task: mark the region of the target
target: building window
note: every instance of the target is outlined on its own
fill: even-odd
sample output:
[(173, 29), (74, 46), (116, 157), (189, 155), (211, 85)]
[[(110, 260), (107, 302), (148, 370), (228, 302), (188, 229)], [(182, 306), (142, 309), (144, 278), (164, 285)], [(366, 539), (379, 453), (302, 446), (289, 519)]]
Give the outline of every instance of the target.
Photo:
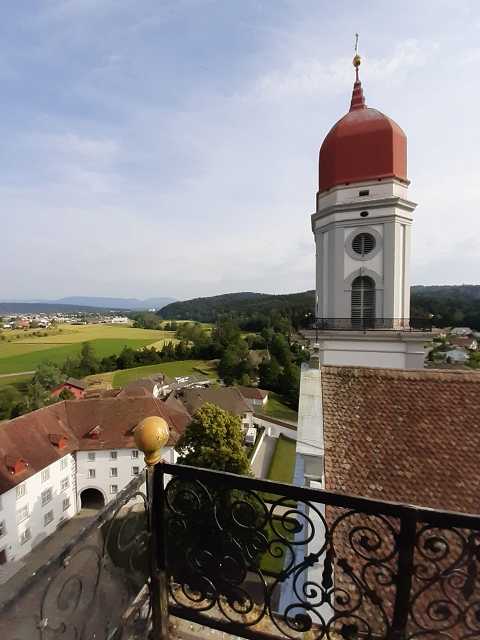
[(139, 454), (138, 450), (132, 450), (131, 453), (131, 457), (136, 459), (137, 457), (138, 459)]
[(368, 189), (364, 189), (366, 190), (360, 190), (359, 192), (359, 196), (368, 196), (369, 194), (370, 193)]
[(352, 248), (355, 253), (360, 256), (363, 257), (371, 253), (375, 249), (376, 243), (375, 237), (371, 233), (362, 232), (355, 236), (352, 241)]
[(134, 466), (133, 468), (132, 466), (132, 475), (139, 475), (139, 468), (138, 466)]
[(22, 484), (17, 486), (16, 489), (16, 498), (17, 500), (25, 496), (26, 494), (26, 487), (25, 483)]
[(29, 517), (29, 508), (28, 504), (17, 511), (17, 524), (21, 523)]
[(88, 469), (88, 478), (94, 478), (96, 477), (96, 473), (95, 469)]
[(67, 477), (61, 479), (61, 491), (68, 489), (69, 485), (69, 478)]
[(117, 451), (111, 451), (110, 454), (110, 458), (113, 459), (117, 459)]
[(372, 278), (365, 276), (360, 276), (355, 278), (352, 284), (351, 299), (351, 310), (352, 326), (358, 326), (361, 328), (365, 327), (374, 326), (375, 320), (375, 284)]
[(53, 521), (54, 517), (53, 510), (51, 510), (45, 514), (44, 517), (44, 526), (46, 526), (50, 524)]
[(6, 525), (5, 521), (0, 521), (0, 537), (1, 537), (6, 534)]
[(20, 544), (22, 545), (29, 541), (31, 538), (31, 532), (30, 528), (27, 528), (21, 533), (20, 538)]
[(47, 481), (50, 477), (50, 470), (51, 469), (47, 468), (41, 471), (41, 481), (42, 483)]
[(88, 460), (91, 461), (95, 461), (96, 456), (95, 452), (89, 452), (88, 455)]
[(114, 467), (110, 468), (110, 477), (118, 477), (118, 468)]
[(60, 469), (63, 470), (68, 467), (68, 458), (66, 455), (65, 457), (61, 459), (60, 464)]
[(68, 497), (63, 499), (62, 506), (63, 511), (66, 511), (70, 506), (70, 498)]
[(110, 493), (112, 494), (116, 494), (118, 491), (118, 486), (119, 485), (114, 484), (110, 485)]
[(52, 488), (48, 488), (41, 493), (41, 499), (42, 507), (49, 503), (52, 499)]

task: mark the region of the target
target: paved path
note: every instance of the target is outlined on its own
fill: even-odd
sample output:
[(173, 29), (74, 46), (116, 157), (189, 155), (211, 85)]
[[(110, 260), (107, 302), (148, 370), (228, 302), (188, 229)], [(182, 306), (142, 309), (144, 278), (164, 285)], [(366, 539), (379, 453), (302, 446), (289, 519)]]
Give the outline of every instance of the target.
[(36, 371), (34, 370), (30, 371), (27, 371), (11, 373), (4, 374), (0, 374), (0, 378), (15, 377), (15, 376), (26, 375), (31, 375), (35, 374)]
[(92, 509), (82, 509), (77, 515), (70, 519), (50, 536), (41, 542), (28, 554), (21, 559), (17, 565), (18, 571), (11, 577), (7, 571), (9, 563), (5, 566), (4, 581), (0, 571), (0, 603), (9, 597), (21, 587), (29, 577), (33, 574), (49, 560), (57, 555), (67, 543), (71, 541), (90, 521), (98, 512)]

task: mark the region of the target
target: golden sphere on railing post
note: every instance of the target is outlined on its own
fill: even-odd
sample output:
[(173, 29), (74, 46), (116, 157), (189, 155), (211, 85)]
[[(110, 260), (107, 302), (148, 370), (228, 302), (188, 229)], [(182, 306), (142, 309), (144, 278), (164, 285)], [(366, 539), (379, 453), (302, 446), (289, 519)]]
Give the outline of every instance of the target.
[(170, 432), (167, 422), (162, 418), (158, 416), (152, 416), (144, 419), (140, 422), (134, 430), (134, 438), (137, 448), (143, 452), (145, 457), (145, 462), (148, 466), (152, 466), (156, 464), (160, 461), (162, 448), (166, 446), (169, 438)]

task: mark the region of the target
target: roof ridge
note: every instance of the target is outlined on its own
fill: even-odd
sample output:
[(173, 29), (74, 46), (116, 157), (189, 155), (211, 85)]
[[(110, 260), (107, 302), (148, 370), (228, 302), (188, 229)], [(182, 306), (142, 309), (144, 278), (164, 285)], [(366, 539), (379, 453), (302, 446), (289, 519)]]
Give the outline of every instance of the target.
[(321, 369), (326, 374), (331, 373), (335, 374), (340, 373), (347, 374), (351, 371), (352, 377), (373, 377), (384, 378), (407, 379), (413, 379), (417, 380), (421, 379), (440, 380), (450, 378), (461, 378), (465, 381), (480, 384), (480, 374), (473, 371), (457, 370), (431, 369), (400, 369), (376, 367), (355, 366), (322, 365)]

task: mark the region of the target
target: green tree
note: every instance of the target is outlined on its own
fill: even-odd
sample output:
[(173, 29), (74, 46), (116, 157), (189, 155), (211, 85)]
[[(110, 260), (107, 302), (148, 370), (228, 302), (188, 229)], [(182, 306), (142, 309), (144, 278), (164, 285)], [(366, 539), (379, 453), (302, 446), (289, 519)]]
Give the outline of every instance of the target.
[(117, 364), (118, 368), (122, 369), (126, 369), (130, 368), (135, 367), (136, 363), (136, 355), (134, 350), (129, 347), (124, 346), (122, 350), (117, 359)]
[(15, 417), (21, 413), (22, 411), (23, 396), (17, 388), (12, 385), (8, 385), (0, 388), (0, 420), (6, 420)]
[(243, 435), (240, 418), (233, 415), (210, 403), (206, 403), (194, 414), (192, 422), (187, 427), (176, 448), (179, 455), (178, 463), (182, 464), (224, 471), (242, 475), (249, 474), (249, 463), (243, 443)]
[(60, 400), (71, 400), (75, 398), (74, 394), (68, 388), (64, 388), (60, 393), (59, 396), (58, 396)]
[(79, 368), (80, 376), (83, 377), (87, 375), (93, 374), (99, 372), (99, 361), (95, 353), (93, 345), (89, 342), (82, 343), (80, 354), (79, 363)]
[(275, 357), (271, 356), (270, 360), (264, 360), (259, 367), (259, 386), (264, 389), (276, 390), (278, 386), (281, 369), (279, 364)]
[(49, 391), (38, 382), (33, 381), (28, 387), (25, 399), (25, 403), (27, 411), (33, 411), (42, 407), (50, 403), (51, 400)]
[(278, 384), (278, 390), (292, 407), (296, 409), (298, 406), (300, 379), (300, 368), (292, 362), (288, 362), (284, 367), (282, 372), (279, 377)]
[(290, 346), (285, 336), (280, 333), (275, 333), (271, 341), (270, 348), (270, 352), (272, 356), (276, 358), (276, 359), (280, 365), (284, 366), (291, 361), (291, 355)]
[(57, 386), (63, 380), (64, 376), (58, 366), (51, 362), (47, 361), (39, 365), (33, 378), (33, 383), (37, 382), (46, 389), (50, 390)]

